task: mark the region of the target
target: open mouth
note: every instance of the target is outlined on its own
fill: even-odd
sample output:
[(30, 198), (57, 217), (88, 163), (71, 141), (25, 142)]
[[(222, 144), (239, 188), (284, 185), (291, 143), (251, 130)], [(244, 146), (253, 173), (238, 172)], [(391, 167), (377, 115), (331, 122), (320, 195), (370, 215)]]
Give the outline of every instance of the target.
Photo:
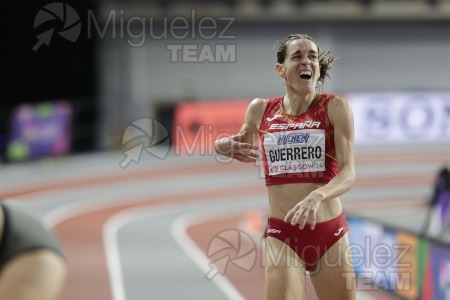
[(312, 79), (311, 78), (312, 76), (312, 72), (310, 71), (302, 71), (300, 74), (300, 78), (306, 80)]

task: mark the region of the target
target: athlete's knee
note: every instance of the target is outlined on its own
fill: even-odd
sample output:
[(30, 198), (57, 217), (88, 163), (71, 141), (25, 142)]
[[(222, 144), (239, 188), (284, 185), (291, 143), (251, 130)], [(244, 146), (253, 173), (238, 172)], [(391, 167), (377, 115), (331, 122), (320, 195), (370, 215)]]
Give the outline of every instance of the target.
[(23, 265), (33, 266), (33, 270), (37, 273), (43, 273), (47, 271), (56, 272), (66, 272), (66, 264), (65, 260), (60, 253), (47, 249), (41, 249), (39, 250), (29, 251), (25, 253), (19, 255), (12, 261), (22, 262)]
[(3, 292), (9, 295), (7, 299), (40, 300), (52, 300), (57, 299), (61, 291), (67, 275), (67, 267), (65, 261), (61, 255), (51, 250), (44, 249), (31, 251), (18, 255), (5, 266), (2, 278), (5, 284), (2, 284)]

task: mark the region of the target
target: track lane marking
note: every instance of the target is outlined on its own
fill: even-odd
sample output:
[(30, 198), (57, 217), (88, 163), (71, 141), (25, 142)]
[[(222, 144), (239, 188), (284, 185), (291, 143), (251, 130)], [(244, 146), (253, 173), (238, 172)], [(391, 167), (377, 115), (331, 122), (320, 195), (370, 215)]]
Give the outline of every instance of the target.
[[(107, 182), (102, 182), (102, 186), (104, 184), (106, 186), (111, 182), (105, 181)], [(363, 205), (366, 207), (367, 207), (367, 203), (360, 203)], [(237, 170), (235, 169), (231, 170), (234, 172)], [(223, 169), (220, 169), (221, 172), (223, 172)], [(51, 189), (49, 190), (47, 190), (47, 192), (51, 191)], [(133, 179), (128, 179), (131, 180), (135, 180)], [(392, 179), (388, 180), (391, 181), (392, 181)], [(64, 188), (63, 186), (62, 191)], [(168, 176), (170, 176), (169, 174)], [(417, 182), (416, 180), (415, 182)], [(403, 203), (405, 203), (404, 201)], [(373, 180), (372, 181), (373, 183)]]
[[(114, 182), (132, 181), (137, 178), (152, 178), (162, 176), (171, 176), (175, 173), (181, 175), (189, 175), (191, 171), (198, 172), (234, 172), (241, 169), (249, 170), (248, 165), (236, 162), (226, 164), (227, 167), (223, 168), (224, 164), (211, 162), (211, 163), (180, 168), (174, 167), (165, 167), (149, 170), (149, 169), (128, 171), (121, 170), (115, 173), (109, 174), (90, 176), (84, 176), (81, 178), (73, 178), (69, 180), (61, 180), (49, 183), (43, 183), (24, 188), (25, 187), (0, 190), (0, 194), (5, 198), (17, 197), (42, 191), (79, 187), (83, 187), (95, 185), (107, 185)], [(422, 153), (416, 154), (412, 153), (408, 154), (396, 154), (387, 156), (378, 154), (367, 154), (355, 156), (355, 161), (357, 165), (388, 163), (409, 163), (418, 161), (422, 163), (429, 162), (435, 162), (441, 164), (443, 161), (448, 160), (449, 156), (447, 152), (437, 152), (430, 156), (426, 153)], [(255, 165), (251, 165), (256, 169)], [(86, 171), (89, 172), (88, 168)]]

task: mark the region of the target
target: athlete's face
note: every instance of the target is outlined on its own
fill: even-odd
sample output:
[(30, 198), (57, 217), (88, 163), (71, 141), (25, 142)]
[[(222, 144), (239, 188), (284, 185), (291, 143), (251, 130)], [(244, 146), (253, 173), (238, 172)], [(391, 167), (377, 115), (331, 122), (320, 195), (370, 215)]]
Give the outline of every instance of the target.
[(277, 64), (277, 73), (285, 80), (285, 84), (288, 89), (291, 88), (295, 91), (300, 92), (305, 92), (309, 93), (315, 90), (315, 87), (320, 76), (320, 72), (318, 56), (318, 49), (315, 43), (307, 39), (303, 38), (288, 42), (285, 61), (283, 64)]

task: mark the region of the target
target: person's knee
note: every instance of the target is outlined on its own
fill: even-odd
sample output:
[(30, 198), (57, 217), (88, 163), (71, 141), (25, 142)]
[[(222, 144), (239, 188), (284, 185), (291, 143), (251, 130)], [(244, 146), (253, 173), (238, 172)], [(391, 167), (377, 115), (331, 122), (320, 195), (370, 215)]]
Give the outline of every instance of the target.
[(41, 285), (42, 283), (42, 290), (48, 289), (50, 297), (55, 297), (61, 290), (66, 278), (67, 274), (67, 267), (66, 262), (62, 256), (54, 252), (49, 250), (43, 250), (45, 251), (40, 251), (36, 254), (35, 258), (40, 267), (40, 270), (36, 270), (36, 276), (42, 276)]
[(37, 250), (19, 255), (6, 264), (2, 270), (2, 274), (0, 278), (0, 299), (51, 300), (57, 299), (65, 282), (67, 271), (65, 260), (58, 254), (50, 250)]

